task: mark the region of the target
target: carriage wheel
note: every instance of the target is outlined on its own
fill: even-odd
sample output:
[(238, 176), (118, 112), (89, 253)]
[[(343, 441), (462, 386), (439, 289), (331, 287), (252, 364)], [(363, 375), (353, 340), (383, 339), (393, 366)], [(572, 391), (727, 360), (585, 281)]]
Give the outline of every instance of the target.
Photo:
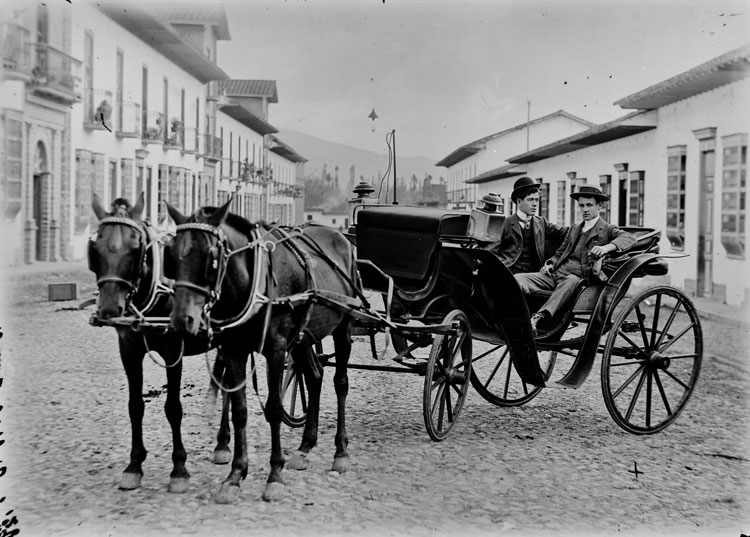
[(471, 330), (468, 319), (461, 310), (453, 310), (444, 319), (443, 323), (454, 323), (456, 329), (454, 333), (436, 335), (426, 368), (423, 398), (423, 415), (427, 432), (433, 440), (439, 441), (445, 438), (455, 423), (465, 400), (468, 390), (471, 371), (472, 343)]
[[(424, 359), (425, 361), (429, 359), (429, 351), (426, 349), (432, 344), (432, 336), (425, 334), (424, 339), (420, 339), (419, 341), (420, 345), (405, 354), (404, 358), (415, 360), (419, 360)], [(396, 356), (419, 340), (406, 337), (405, 338), (402, 334), (391, 332), (391, 340)]]
[(695, 309), (688, 297), (680, 290), (661, 285), (642, 292), (628, 301), (615, 317), (603, 351), (601, 377), (604, 400), (610, 415), (621, 428), (633, 434), (652, 434), (662, 430), (675, 420), (686, 404), (697, 381), (703, 354), (701, 326)]
[[(306, 419), (308, 399), (306, 387), (303, 374), (295, 364), (290, 353), (286, 353), (285, 366), (281, 381), (280, 391), (282, 403), (282, 421), (289, 426), (293, 428), (302, 427), (305, 423)], [(315, 350), (318, 353), (318, 343)]]
[[(477, 392), (488, 402), (498, 406), (510, 407), (523, 405), (538, 395), (542, 388), (525, 383), (520, 377), (514, 366), (507, 346), (480, 342), (473, 361), (471, 375), (471, 382)], [(555, 364), (557, 355), (557, 351), (539, 351), (538, 356), (545, 380), (549, 379)]]

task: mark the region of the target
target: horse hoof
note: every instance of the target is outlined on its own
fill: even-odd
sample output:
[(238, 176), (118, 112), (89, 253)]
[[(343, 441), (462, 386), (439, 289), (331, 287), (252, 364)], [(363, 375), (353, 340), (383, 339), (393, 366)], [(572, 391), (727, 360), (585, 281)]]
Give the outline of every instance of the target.
[(121, 476), (120, 484), (119, 482), (118, 488), (122, 490), (133, 490), (139, 488), (141, 485), (142, 474), (125, 472)]
[(350, 461), (349, 457), (338, 457), (334, 459), (332, 467), (332, 471), (338, 472), (340, 474), (347, 472), (350, 466)]
[(227, 464), (232, 460), (231, 450), (228, 448), (216, 448), (213, 453), (213, 463), (219, 465)]
[(285, 464), (286, 468), (294, 470), (304, 470), (308, 468), (309, 462), (308, 458), (308, 454), (300, 451), (295, 451), (290, 458)]
[(181, 494), (187, 492), (189, 485), (189, 478), (183, 478), (171, 478), (168, 488), (168, 492), (173, 493)]
[(215, 493), (213, 497), (214, 502), (218, 504), (229, 504), (233, 503), (237, 501), (239, 497), (240, 489), (239, 485), (222, 484), (218, 492)]
[(274, 482), (272, 483), (267, 483), (264, 491), (262, 496), (263, 500), (268, 501), (277, 501), (283, 498), (285, 486), (284, 487), (283, 483)]

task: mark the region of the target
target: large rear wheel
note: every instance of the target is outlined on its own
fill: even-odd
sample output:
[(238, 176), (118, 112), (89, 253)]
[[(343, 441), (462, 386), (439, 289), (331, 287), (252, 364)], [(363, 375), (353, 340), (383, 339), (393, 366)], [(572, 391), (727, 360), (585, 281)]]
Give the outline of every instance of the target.
[(629, 300), (615, 316), (608, 335), (602, 358), (601, 381), (605, 404), (614, 421), (623, 429), (631, 433), (643, 435), (659, 432), (673, 422), (684, 408), (697, 382), (703, 354), (702, 331), (697, 313), (689, 298), (680, 290), (664, 285), (646, 290)]
[(440, 441), (446, 437), (456, 422), (467, 395), (472, 365), (472, 343), (471, 330), (467, 316), (460, 310), (453, 310), (445, 318), (443, 323), (454, 325), (449, 334), (439, 334), (435, 336), (426, 368), (423, 396), (423, 415), (427, 432), (433, 440)]

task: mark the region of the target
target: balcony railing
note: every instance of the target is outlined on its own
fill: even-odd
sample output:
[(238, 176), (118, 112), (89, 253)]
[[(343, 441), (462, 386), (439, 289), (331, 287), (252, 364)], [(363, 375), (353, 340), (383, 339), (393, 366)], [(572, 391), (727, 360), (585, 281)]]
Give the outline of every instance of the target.
[(182, 149), (184, 145), (184, 124), (180, 119), (172, 117), (169, 122), (169, 131), (168, 129), (165, 145), (169, 147)]
[(218, 137), (205, 133), (201, 135), (202, 146), (199, 149), (199, 153), (204, 157), (216, 160), (220, 160), (222, 157), (222, 140)]
[(26, 81), (30, 80), (31, 74), (30, 48), (28, 46), (29, 32), (26, 28), (10, 23), (4, 23), (0, 25), (0, 42), (4, 75), (7, 80), (21, 80)]
[(142, 141), (146, 143), (164, 143), (164, 123), (165, 121), (164, 114), (158, 111), (151, 110), (143, 112), (143, 121), (144, 129), (142, 133)]
[(31, 73), (31, 83), (35, 92), (49, 96), (62, 101), (71, 103), (81, 99), (79, 87), (80, 79), (81, 61), (77, 60), (71, 56), (44, 43), (35, 43), (30, 45), (34, 58), (34, 66)]
[(112, 129), (113, 107), (114, 104), (112, 91), (100, 89), (89, 89), (84, 92), (83, 100), (84, 104), (84, 127), (90, 129)]
[(120, 121), (116, 131), (116, 135), (122, 137), (131, 137), (135, 138), (140, 137), (142, 117), (140, 104), (134, 102), (124, 101), (119, 104)]
[(187, 153), (197, 153), (199, 148), (199, 141), (200, 137), (196, 128), (184, 128), (184, 142), (183, 151)]

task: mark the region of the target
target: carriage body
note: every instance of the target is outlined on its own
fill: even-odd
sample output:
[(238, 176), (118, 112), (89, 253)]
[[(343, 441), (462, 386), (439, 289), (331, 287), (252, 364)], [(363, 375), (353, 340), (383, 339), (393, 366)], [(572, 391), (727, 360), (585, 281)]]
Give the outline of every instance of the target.
[[(527, 403), (548, 383), (557, 355), (565, 354), (574, 358), (571, 368), (555, 385), (577, 389), (591, 373), (597, 355), (602, 355), (602, 386), (607, 407), (618, 426), (634, 434), (649, 434), (662, 430), (677, 417), (690, 395), (698, 375), (702, 354), (702, 336), (695, 308), (683, 291), (667, 286), (656, 286), (636, 294), (630, 291), (634, 279), (667, 274), (668, 268), (665, 258), (677, 256), (658, 253), (659, 231), (647, 228), (623, 228), (636, 235), (638, 242), (628, 251), (605, 260), (602, 270), (607, 281), (582, 282), (569, 308), (565, 308), (536, 339), (530, 328), (530, 315), (540, 307), (546, 297), (524, 297), (509, 269), (492, 253), (485, 249), (489, 241), (477, 236), (471, 214), (431, 208), (368, 205), (360, 209), (354, 228), (358, 259), (368, 262), (359, 266), (364, 287), (386, 294), (382, 276), (369, 268), (373, 265), (393, 280), (393, 293), (386, 306), (391, 319), (403, 326), (416, 321), (428, 326), (438, 323), (453, 310), (461, 310), (469, 321), (471, 337), (487, 352), (474, 354), (471, 382), (485, 400), (504, 407)], [(394, 330), (391, 337), (398, 352), (418, 336)], [(678, 353), (667, 354), (659, 352), (663, 346), (683, 349)], [(546, 250), (553, 253), (557, 245), (550, 244)], [(504, 361), (503, 376), (497, 373)], [(670, 391), (668, 383), (678, 387)]]

